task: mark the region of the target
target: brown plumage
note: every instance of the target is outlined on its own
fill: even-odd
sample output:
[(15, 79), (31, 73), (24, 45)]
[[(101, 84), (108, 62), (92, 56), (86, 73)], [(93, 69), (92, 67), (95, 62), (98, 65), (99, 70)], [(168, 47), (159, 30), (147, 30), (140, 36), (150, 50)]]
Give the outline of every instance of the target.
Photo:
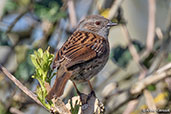
[(106, 63), (108, 59), (109, 54), (109, 50), (108, 35), (110, 27), (116, 25), (116, 23), (113, 23), (107, 19), (101, 16), (97, 15), (91, 15), (93, 16), (89, 16), (82, 21), (80, 23), (77, 28), (77, 29), (72, 35), (63, 45), (59, 50), (56, 55), (56, 57), (54, 61), (54, 67), (57, 68), (57, 74), (55, 82), (52, 88), (48, 94), (46, 98), (50, 100), (55, 97), (58, 97), (62, 95), (66, 84), (69, 79), (70, 79), (74, 82), (84, 82), (88, 81), (102, 69)]

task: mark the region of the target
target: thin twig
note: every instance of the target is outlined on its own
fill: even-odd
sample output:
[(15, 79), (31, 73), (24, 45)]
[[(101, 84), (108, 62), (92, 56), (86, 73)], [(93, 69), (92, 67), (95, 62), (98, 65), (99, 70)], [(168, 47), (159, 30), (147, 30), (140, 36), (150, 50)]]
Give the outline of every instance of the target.
[(113, 114), (113, 112), (116, 112), (119, 108), (123, 106), (131, 100), (134, 98), (130, 95), (129, 94), (128, 90), (127, 93), (128, 98), (119, 104), (107, 113), (109, 114)]
[[(143, 67), (140, 63), (140, 59), (139, 55), (136, 50), (131, 41), (131, 39), (127, 28), (125, 24), (124, 26), (123, 24), (122, 29), (125, 36), (125, 38), (127, 41), (129, 50), (134, 60), (139, 67), (141, 71), (139, 78), (140, 79), (144, 78), (146, 74), (146, 70), (145, 67)], [(123, 1), (124, 0), (116, 0), (112, 6), (112, 7), (109, 13), (109, 17), (107, 18), (112, 19), (114, 17), (117, 10), (120, 6)], [(126, 101), (125, 103), (127, 103)]]
[(157, 82), (166, 78), (167, 77), (171, 76), (171, 63), (168, 63), (168, 64), (164, 66), (158, 70), (156, 71), (158, 72), (154, 73), (153, 74), (148, 76), (142, 80), (138, 81), (140, 82), (135, 83), (135, 84), (131, 90), (131, 94), (138, 94), (149, 85), (152, 84), (156, 83)]
[(67, 4), (68, 6), (69, 16), (72, 28), (75, 28), (77, 23), (76, 13), (75, 12), (74, 1), (72, 0), (68, 0)]
[[(10, 73), (9, 73), (7, 69), (0, 64), (0, 71), (1, 71), (14, 83), (16, 83), (14, 84), (18, 87), (28, 96), (38, 104), (42, 106), (42, 107), (48, 111), (49, 111), (39, 100), (35, 94), (26, 87), (18, 80)], [(63, 112), (66, 111), (64, 112), (69, 112), (69, 111), (66, 107), (64, 103), (63, 104), (62, 100), (57, 100), (55, 103), (55, 107), (51, 107), (56, 114), (57, 112), (61, 114), (65, 114)], [(66, 114), (70, 114), (68, 113), (67, 113)], [(61, 112), (63, 113), (60, 113)]]
[(142, 72), (145, 72), (146, 71), (145, 67), (143, 67), (140, 63), (140, 58), (138, 53), (136, 49), (133, 44), (132, 44), (130, 35), (126, 26), (127, 25), (122, 25), (122, 29), (125, 36), (126, 37), (124, 37), (126, 41), (130, 52), (133, 58), (133, 59), (136, 63)]
[(28, 96), (38, 104), (45, 108), (47, 110), (37, 98), (37, 96), (31, 91), (26, 87), (18, 80), (10, 73), (9, 73), (7, 69), (0, 64), (0, 71), (1, 71), (14, 83), (16, 83), (14, 84), (18, 87)]
[(147, 36), (146, 45), (146, 49), (142, 55), (142, 58), (147, 56), (152, 51), (154, 43), (155, 29), (155, 16), (156, 4), (155, 6), (156, 2), (155, 0), (148, 0), (149, 9), (148, 18), (149, 16), (148, 21), (148, 25)]
[(6, 33), (9, 33), (11, 31), (18, 21), (19, 20), (28, 12), (27, 7), (23, 12), (19, 14), (8, 28), (6, 31)]
[(109, 14), (108, 19), (112, 19), (115, 15), (118, 9), (124, 0), (115, 0), (115, 1), (112, 6), (109, 12)]
[[(123, 101), (123, 102), (119, 104), (111, 110), (108, 112), (111, 113), (118, 110), (118, 109), (124, 105), (129, 102), (129, 104), (131, 100), (136, 99), (137, 101), (137, 96), (142, 95), (143, 90), (149, 85), (152, 84), (159, 82), (159, 81), (171, 76), (171, 63), (170, 63), (166, 65), (161, 68), (156, 72), (146, 77), (145, 79), (141, 80), (133, 85), (128, 89), (127, 89), (126, 93), (127, 99)], [(125, 109), (129, 109), (130, 108), (129, 106)], [(161, 71), (163, 72), (158, 72), (162, 70), (161, 69), (165, 69), (163, 70)], [(131, 106), (133, 110), (135, 108)], [(131, 109), (130, 112), (132, 112)]]
[(1, 18), (2, 17), (5, 5), (5, 4), (7, 0), (1, 0), (0, 3), (0, 20)]
[(57, 28), (59, 29), (56, 31), (55, 31), (58, 35), (56, 44), (56, 48), (54, 49), (56, 49), (55, 52), (59, 51), (58, 50), (58, 47), (60, 42), (62, 38), (62, 32), (61, 28)]
[(162, 40), (163, 38), (163, 34), (161, 28), (157, 27), (155, 31), (158, 38), (158, 39)]
[(157, 73), (160, 73), (165, 71), (166, 70), (171, 68), (171, 63), (168, 63), (168, 64), (164, 66), (158, 70), (157, 69)]
[(127, 107), (124, 111), (123, 114), (129, 114), (134, 110), (138, 103), (138, 100), (136, 99), (134, 100), (132, 100), (128, 102), (128, 106)]
[[(161, 63), (161, 61), (165, 58), (164, 55), (165, 57), (165, 52), (162, 51), (167, 51), (162, 49), (159, 53), (157, 57), (156, 57), (154, 61), (148, 70), (146, 74), (147, 77), (151, 75), (149, 74), (151, 74), (155, 71), (157, 70)], [(134, 99), (136, 100), (131, 101), (127, 104), (127, 108), (125, 109), (124, 114), (131, 113), (134, 109), (136, 107), (136, 103), (137, 105), (139, 100), (138, 99)], [(164, 68), (168, 67), (168, 65), (164, 66), (166, 67), (162, 67)], [(147, 93), (143, 93), (145, 94), (143, 95), (148, 97), (148, 95), (144, 95)], [(164, 42), (162, 45), (166, 45)], [(166, 49), (165, 47), (164, 49)], [(143, 79), (142, 77), (141, 79)], [(154, 105), (154, 102), (153, 103)]]
[[(150, 91), (146, 89), (143, 91), (143, 92), (145, 99), (146, 105), (147, 105), (149, 110), (157, 110), (154, 100), (153, 96), (152, 96)], [(155, 113), (148, 113), (151, 114), (157, 114)]]
[[(144, 79), (147, 74), (147, 69), (141, 64), (140, 63), (140, 57), (137, 51), (136, 50), (136, 49), (132, 43), (131, 41), (131, 37), (130, 36), (127, 28), (126, 25), (122, 25), (122, 29), (125, 36), (125, 38), (127, 41), (129, 50), (132, 56), (134, 61), (136, 62), (139, 67), (141, 71), (140, 70), (139, 80)], [(144, 95), (146, 99), (147, 102), (148, 100), (148, 98), (152, 98), (152, 97), (150, 92), (146, 92), (145, 90)], [(131, 105), (128, 105), (129, 106), (125, 109), (127, 110), (131, 108), (132, 109), (134, 109), (134, 107), (130, 107), (130, 106), (135, 106), (136, 105), (132, 105), (132, 102), (131, 103)], [(151, 105), (152, 103), (154, 108), (155, 106), (154, 102), (151, 102)], [(137, 99), (135, 103), (138, 103), (138, 101)], [(149, 107), (150, 109), (152, 108), (150, 107)], [(130, 110), (129, 110), (130, 112), (132, 111)], [(130, 104), (130, 102), (128, 103)]]
[(47, 41), (52, 32), (53, 27), (54, 27), (52, 23), (51, 22), (47, 20), (43, 20), (41, 24), (41, 27), (43, 31), (43, 36), (42, 37), (39, 41), (37, 46), (40, 47), (42, 47), (43, 48), (46, 44), (48, 41)]
[(146, 43), (147, 47), (147, 51), (151, 51), (153, 48), (154, 42), (155, 28), (155, 16), (156, 4), (155, 6), (156, 2), (155, 0), (148, 0), (149, 10), (148, 18), (149, 16), (148, 26), (147, 41)]
[(11, 113), (14, 114), (25, 114), (23, 112), (13, 107), (11, 107), (10, 110)]

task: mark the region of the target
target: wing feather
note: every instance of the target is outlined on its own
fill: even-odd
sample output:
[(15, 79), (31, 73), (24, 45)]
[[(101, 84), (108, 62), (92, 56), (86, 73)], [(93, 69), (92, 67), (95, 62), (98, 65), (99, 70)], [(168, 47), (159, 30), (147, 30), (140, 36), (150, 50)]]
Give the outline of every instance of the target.
[(88, 61), (96, 57), (101, 56), (99, 55), (103, 53), (101, 52), (105, 50), (104, 42), (105, 44), (106, 42), (107, 41), (103, 38), (97, 35), (92, 34), (92, 33), (80, 31), (78, 31), (74, 33), (73, 34), (65, 43), (60, 49), (56, 55), (57, 55), (55, 59), (55, 63), (59, 63), (58, 64), (62, 62), (61, 60), (65, 60), (64, 59), (68, 60), (67, 65), (66, 63), (67, 68), (80, 63)]

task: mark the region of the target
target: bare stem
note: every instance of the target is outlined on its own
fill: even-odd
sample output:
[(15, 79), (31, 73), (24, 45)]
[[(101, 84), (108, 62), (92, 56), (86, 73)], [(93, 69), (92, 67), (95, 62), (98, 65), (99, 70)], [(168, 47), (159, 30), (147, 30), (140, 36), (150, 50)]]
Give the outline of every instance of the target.
[(45, 108), (47, 110), (37, 98), (37, 96), (31, 91), (26, 87), (18, 80), (10, 73), (9, 73), (7, 69), (0, 64), (0, 71), (2, 71), (14, 84), (18, 87), (28, 96), (38, 104)]
[(3, 14), (3, 12), (5, 5), (5, 4), (7, 0), (1, 0), (0, 3), (0, 20)]
[(148, 27), (147, 40), (146, 44), (147, 46), (147, 50), (150, 51), (153, 49), (154, 42), (155, 28), (155, 16), (156, 4), (155, 6), (156, 1), (154, 0), (148, 0), (149, 4), (148, 3), (149, 7), (149, 13), (148, 16), (149, 18), (148, 21), (149, 19), (148, 23)]
[(6, 32), (7, 33), (9, 33), (13, 28), (18, 21), (19, 20), (28, 12), (26, 8), (22, 13), (19, 14), (8, 28)]
[(77, 20), (74, 6), (74, 1), (72, 0), (68, 0), (67, 6), (68, 5), (69, 16), (72, 28), (74, 28), (76, 26)]
[(114, 17), (118, 9), (124, 0), (115, 0), (115, 1), (112, 6), (110, 10), (108, 18), (111, 19)]
[(151, 75), (148, 76), (142, 80), (138, 81), (140, 82), (134, 83), (136, 84), (132, 87), (131, 92), (131, 94), (137, 94), (141, 92), (142, 92), (142, 90), (146, 88), (148, 85), (156, 83), (161, 80), (165, 79), (167, 77), (171, 76), (171, 63), (168, 63), (168, 64), (164, 66)]
[(132, 44), (130, 35), (126, 26), (127, 25), (122, 25), (122, 28), (125, 38), (126, 41), (130, 52), (133, 58), (133, 59), (136, 63), (142, 72), (144, 75), (144, 73), (146, 70), (140, 63), (140, 58), (138, 53), (136, 49), (133, 44)]

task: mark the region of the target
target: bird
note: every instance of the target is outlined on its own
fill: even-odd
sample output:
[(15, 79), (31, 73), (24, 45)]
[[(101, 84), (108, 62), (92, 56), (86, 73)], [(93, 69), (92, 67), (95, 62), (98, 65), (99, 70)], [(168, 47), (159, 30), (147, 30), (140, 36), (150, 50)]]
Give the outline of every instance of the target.
[(75, 82), (76, 83), (81, 83), (88, 82), (89, 86), (93, 91), (93, 87), (91, 86), (90, 79), (100, 72), (103, 68), (107, 62), (109, 57), (109, 53), (110, 49), (108, 39), (109, 31), (112, 26), (116, 26), (117, 24), (102, 16), (98, 15), (91, 15), (86, 17), (78, 24), (78, 25), (76, 29), (73, 33), (57, 52), (53, 64), (53, 69), (57, 68), (56, 78), (53, 86), (48, 93), (46, 97), (47, 100), (51, 100), (51, 99), (59, 97), (63, 94), (65, 86), (68, 80), (72, 81), (76, 89), (77, 90)]

